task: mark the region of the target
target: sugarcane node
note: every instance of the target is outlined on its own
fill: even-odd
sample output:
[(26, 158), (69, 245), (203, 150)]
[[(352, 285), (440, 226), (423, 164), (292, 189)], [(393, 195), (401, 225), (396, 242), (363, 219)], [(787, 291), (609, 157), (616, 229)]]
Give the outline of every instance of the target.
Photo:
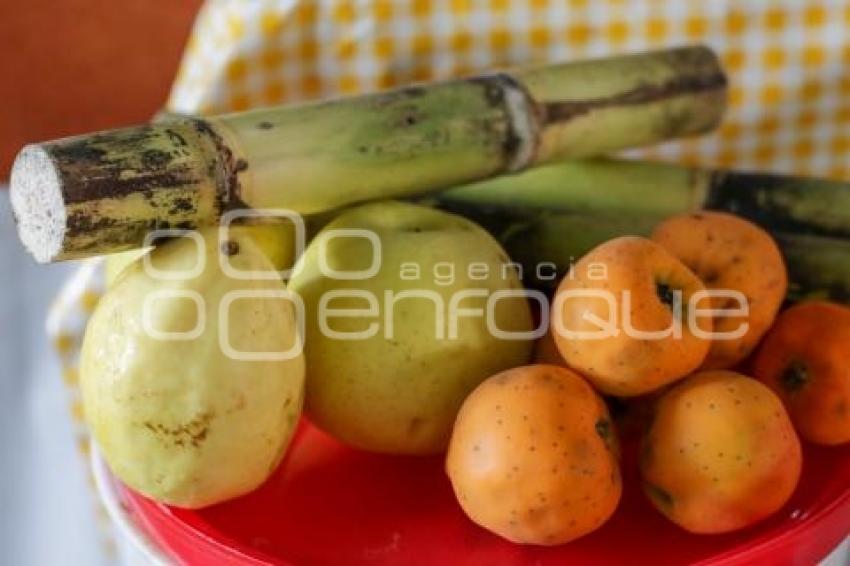
[(492, 107), (502, 110), (506, 116), (506, 130), (502, 145), (507, 172), (511, 172), (525, 169), (535, 161), (542, 126), (541, 113), (541, 106), (519, 80), (507, 73), (497, 73), (492, 75), (469, 79), (483, 86), (485, 99)]
[[(223, 138), (210, 123), (202, 119), (190, 119), (197, 131), (208, 138), (215, 146), (217, 159), (211, 160), (210, 165), (213, 173), (212, 177), (216, 178), (216, 218), (210, 220), (217, 220), (219, 215), (232, 207), (235, 202), (241, 202), (240, 195), (240, 185), (238, 176), (239, 172), (247, 169), (247, 162), (240, 157), (236, 157), (233, 151)], [(240, 168), (240, 163), (244, 165)]]

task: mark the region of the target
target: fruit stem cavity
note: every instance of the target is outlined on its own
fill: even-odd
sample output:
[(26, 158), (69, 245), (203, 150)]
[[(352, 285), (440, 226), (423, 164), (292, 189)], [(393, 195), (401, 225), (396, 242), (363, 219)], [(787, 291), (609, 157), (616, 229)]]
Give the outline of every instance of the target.
[(783, 386), (788, 392), (793, 393), (799, 391), (809, 380), (808, 370), (805, 364), (799, 360), (795, 360), (785, 369), (780, 378)]

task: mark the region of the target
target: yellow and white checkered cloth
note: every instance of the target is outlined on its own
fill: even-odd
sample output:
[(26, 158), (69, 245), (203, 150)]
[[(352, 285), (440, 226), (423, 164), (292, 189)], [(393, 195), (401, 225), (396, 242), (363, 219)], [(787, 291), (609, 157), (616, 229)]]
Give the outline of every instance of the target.
[(704, 165), (749, 168), (844, 178), (850, 175), (850, 39), (850, 2), (841, 0), (677, 0), (215, 0), (208, 3), (199, 16), (168, 104), (171, 110), (187, 113), (215, 113), (379, 89), (417, 81), (455, 77), (506, 66), (590, 57), (690, 43), (704, 43), (716, 49), (730, 74), (730, 110), (719, 132), (699, 139), (673, 142), (631, 154)]
[[(850, 178), (850, 71), (850, 0), (595, 0), (208, 0), (198, 17), (167, 107), (174, 112), (209, 114), (380, 89), (417, 81), (447, 78), (522, 64), (590, 57), (691, 43), (707, 43), (719, 53), (730, 76), (730, 110), (720, 130), (710, 135), (630, 152), (634, 155), (712, 166), (751, 168), (843, 178)], [(82, 451), (88, 451), (88, 436), (82, 421), (76, 378), (80, 344), (86, 321), (103, 290), (103, 275), (99, 260), (91, 260), (67, 285), (51, 312), (49, 331), (61, 358)]]

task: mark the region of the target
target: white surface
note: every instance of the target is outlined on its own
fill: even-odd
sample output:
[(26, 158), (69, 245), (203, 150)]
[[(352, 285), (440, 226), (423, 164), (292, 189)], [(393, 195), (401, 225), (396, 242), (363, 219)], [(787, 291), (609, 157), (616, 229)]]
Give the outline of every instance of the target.
[(56, 257), (60, 251), (66, 228), (66, 215), (58, 167), (46, 150), (37, 145), (27, 145), (16, 157), (10, 175), (9, 192), (12, 209), (21, 221), (20, 228), (21, 240), (26, 248), (41, 262), (49, 261)]
[(76, 451), (68, 408), (68, 399), (60, 377), (57, 360), (48, 346), (44, 330), (44, 321), (49, 304), (64, 278), (72, 271), (73, 265), (39, 266), (25, 253), (16, 236), (7, 191), (0, 189), (0, 564), (6, 566), (79, 565), (96, 566), (108, 562), (96, 521), (93, 491), (86, 479), (83, 459)]
[(110, 476), (105, 463), (94, 446), (91, 452), (90, 463), (99, 497), (115, 527), (118, 546), (122, 563), (126, 566), (134, 565), (167, 566), (169, 561), (156, 545), (141, 529), (137, 527), (133, 518), (125, 507), (119, 500), (115, 480)]

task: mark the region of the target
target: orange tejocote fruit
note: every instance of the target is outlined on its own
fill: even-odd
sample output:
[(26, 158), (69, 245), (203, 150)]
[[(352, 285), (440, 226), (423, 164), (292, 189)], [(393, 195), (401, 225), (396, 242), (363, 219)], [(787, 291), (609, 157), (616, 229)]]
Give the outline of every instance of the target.
[(781, 313), (756, 353), (752, 366), (754, 375), (779, 395), (786, 407), (801, 437), (814, 443), (832, 445), (850, 442), (850, 308), (831, 303), (814, 301), (796, 305)]
[(643, 439), (640, 466), (645, 491), (655, 507), (671, 520), (690, 532), (707, 534), (726, 532), (748, 527), (780, 509), (793, 493), (800, 475), (802, 463), (801, 446), (790, 420), (779, 398), (759, 381), (731, 371), (716, 370), (697, 373), (672, 388), (658, 401), (652, 422)]
[(645, 238), (627, 236), (614, 239), (602, 244), (585, 255), (562, 281), (554, 297), (551, 318), (551, 330), (558, 349), (568, 365), (586, 377), (602, 392), (618, 396), (634, 396), (650, 392), (687, 375), (699, 367), (708, 352), (712, 325), (711, 316), (697, 317), (690, 321), (688, 304), (696, 293), (705, 291), (703, 284), (686, 266), (659, 245)]
[(700, 278), (709, 290), (739, 291), (746, 300), (747, 315), (733, 313), (744, 305), (729, 295), (711, 298), (711, 309), (731, 309), (731, 313), (714, 317), (714, 333), (731, 333), (747, 322), (748, 329), (741, 337), (733, 339), (714, 339), (702, 369), (718, 369), (731, 368), (748, 356), (771, 325), (786, 295), (787, 289), (787, 274), (780, 250), (769, 234), (751, 222), (727, 213), (703, 211), (698, 213), (675, 216), (657, 225), (651, 238), (676, 256)]
[(514, 543), (554, 545), (571, 541), (598, 528), (613, 514), (621, 495), (616, 438), (607, 409), (602, 399), (582, 377), (567, 368), (540, 364), (514, 368), (491, 377), (478, 386), (465, 401), (458, 415), (447, 454), (446, 469), (461, 507), (474, 522)]

